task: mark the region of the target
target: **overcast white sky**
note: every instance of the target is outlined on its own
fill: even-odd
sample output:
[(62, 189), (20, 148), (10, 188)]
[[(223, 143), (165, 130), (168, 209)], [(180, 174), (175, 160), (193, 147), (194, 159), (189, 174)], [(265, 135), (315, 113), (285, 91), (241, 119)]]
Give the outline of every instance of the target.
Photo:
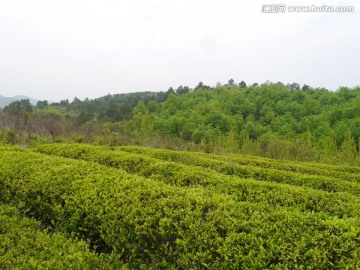
[(193, 87), (200, 81), (212, 86), (218, 82), (225, 83), (232, 77), (237, 83), (243, 80), (249, 84), (270, 81), (295, 82), (335, 90), (340, 86), (353, 87), (360, 84), (360, 6), (353, 0), (335, 1), (329, 0), (291, 1), (291, 5), (312, 5), (355, 6), (355, 13), (294, 13), (268, 14), (260, 12), (262, 5), (269, 3), (282, 4), (286, 1), (253, 0), (249, 1), (231, 0), (183, 0), (179, 1), (151, 0), (129, 1), (109, 0), (0, 0), (0, 94), (5, 96), (26, 95), (35, 98), (56, 101), (67, 98), (71, 100), (76, 96), (82, 99), (86, 97), (93, 98), (110, 94), (139, 91), (165, 91), (171, 86), (175, 88), (181, 84)]

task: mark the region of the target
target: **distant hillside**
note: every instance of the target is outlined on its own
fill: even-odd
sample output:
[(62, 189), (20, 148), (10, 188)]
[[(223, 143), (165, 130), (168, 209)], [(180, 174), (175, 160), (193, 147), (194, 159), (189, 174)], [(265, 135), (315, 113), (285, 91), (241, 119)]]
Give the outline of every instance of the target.
[(20, 95), (19, 95), (12, 97), (5, 97), (1, 95), (0, 96), (0, 108), (3, 108), (8, 105), (12, 102), (18, 100), (25, 99), (29, 99), (31, 103), (31, 104), (36, 105), (38, 101), (37, 99), (33, 99), (26, 96)]
[[(0, 112), (0, 144), (2, 131), (4, 143), (23, 144), (31, 143), (35, 137), (55, 142), (65, 141), (94, 143), (113, 146), (130, 144), (184, 150), (200, 150), (209, 153), (238, 153), (262, 156), (275, 159), (284, 159), (321, 162), (335, 164), (360, 165), (360, 87), (350, 88), (342, 87), (334, 92), (321, 88), (301, 87), (295, 83), (288, 85), (268, 82), (260, 85), (245, 86), (245, 82), (238, 86), (230, 80), (228, 84), (223, 85), (219, 84), (213, 88), (200, 84), (194, 88), (180, 86), (175, 90), (171, 88), (166, 92), (144, 92), (109, 95), (95, 99), (82, 100), (75, 98), (71, 102), (67, 99), (56, 103), (42, 102), (33, 108), (26, 102), (19, 102), (4, 112)], [(16, 137), (11, 134), (8, 130), (16, 132)]]

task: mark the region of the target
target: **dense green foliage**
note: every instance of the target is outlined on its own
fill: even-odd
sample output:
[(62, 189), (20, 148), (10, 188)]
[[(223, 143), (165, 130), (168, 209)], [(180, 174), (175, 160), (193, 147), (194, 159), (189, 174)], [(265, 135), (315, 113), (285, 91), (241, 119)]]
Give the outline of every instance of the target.
[(227, 84), (210, 87), (201, 83), (193, 89), (182, 85), (175, 90), (171, 88), (166, 92), (146, 92), (110, 95), (92, 100), (86, 99), (82, 101), (76, 98), (71, 102), (64, 100), (58, 103), (49, 104), (45, 101), (39, 101), (35, 107), (25, 100), (15, 102), (7, 106), (0, 114), (0, 143), (19, 144), (38, 144), (46, 141), (67, 142), (84, 142), (105, 145), (138, 145), (187, 150), (201, 150), (206, 152), (241, 153), (280, 159), (287, 159), (305, 161), (319, 161), (323, 163), (356, 165), (360, 163), (359, 143), (360, 137), (360, 87), (351, 89), (343, 87), (335, 92), (320, 88), (316, 89), (306, 86), (301, 89), (297, 84), (267, 83), (248, 86), (243, 82), (237, 84), (231, 79)]
[(220, 86), (211, 90), (197, 90), (184, 95), (172, 95), (155, 110), (141, 103), (134, 109), (134, 118), (125, 125), (137, 127), (137, 131), (147, 134), (155, 133), (166, 134), (171, 137), (179, 138), (197, 144), (207, 145), (207, 150), (218, 150), (256, 154), (274, 158), (296, 159), (305, 161), (318, 160), (326, 162), (337, 162), (341, 161), (350, 164), (355, 164), (359, 162), (358, 151), (360, 116), (360, 88), (352, 89), (342, 88), (336, 92), (330, 92), (323, 89), (309, 89), (305, 90), (289, 89), (280, 83), (277, 84), (264, 84), (260, 87), (248, 87), (244, 88), (234, 87), (230, 89)]
[[(0, 269), (301, 269), (360, 269), (360, 168), (355, 166), (360, 164), (360, 88), (341, 88), (335, 92), (305, 86), (301, 89), (297, 84), (268, 83), (249, 86), (229, 80), (228, 84), (210, 87), (201, 83), (193, 89), (184, 86), (157, 93), (146, 92), (106, 96), (98, 99), (73, 100), (50, 104), (46, 101), (39, 101), (36, 107), (27, 100), (15, 101), (0, 111), (0, 146), (0, 175)], [(140, 147), (133, 145), (153, 146), (202, 152), (175, 151)], [(31, 151), (10, 145), (16, 144), (31, 146)], [(42, 144), (49, 141), (73, 143), (53, 144)], [(76, 144), (72, 142), (88, 142), (94, 145)]]
[(42, 230), (40, 224), (35, 220), (21, 217), (16, 208), (1, 204), (0, 205), (0, 269), (76, 269), (80, 270), (87, 269), (105, 269), (112, 267), (110, 263), (105, 261), (105, 257), (99, 257), (94, 253), (89, 251), (88, 245), (82, 241), (75, 241), (68, 238), (65, 234), (56, 232), (57, 233), (50, 234)]
[[(76, 249), (79, 260), (90, 269), (92, 265), (102, 270), (106, 263), (109, 270), (123, 267), (135, 269), (350, 269), (360, 268), (360, 226), (359, 171), (357, 167), (334, 166), (328, 165), (322, 169), (320, 164), (307, 163), (279, 162), (265, 158), (236, 155), (220, 155), (149, 149), (137, 147), (109, 147), (74, 144), (39, 145), (32, 151), (14, 147), (1, 147), (0, 152), (0, 203), (14, 206), (19, 213), (11, 223), (22, 224), (19, 215), (28, 216), (24, 223), (30, 222), (41, 235), (46, 235), (41, 242), (45, 247), (47, 239), (52, 239), (54, 243), (65, 241), (64, 251)], [(46, 265), (42, 248), (33, 247), (31, 241), (23, 238), (30, 247), (21, 253), (25, 259), (27, 250), (33, 248), (39, 264)], [(88, 251), (84, 243), (77, 240), (63, 240), (65, 236), (88, 241), (97, 256)], [(1, 218), (9, 219), (8, 209), (0, 213)], [(5, 253), (7, 260), (14, 260), (14, 253)], [(48, 228), (44, 233), (40, 228)], [(3, 232), (0, 237), (8, 237)], [(62, 243), (55, 248), (63, 248)]]
[[(359, 213), (357, 207), (359, 202), (358, 198), (350, 195), (349, 193), (357, 194), (358, 184), (351, 181), (356, 181), (360, 175), (350, 173), (346, 174), (342, 173), (342, 176), (350, 176), (350, 182), (341, 180), (340, 178), (329, 178), (321, 175), (322, 170), (318, 170), (318, 176), (313, 177), (304, 170), (297, 174), (293, 175), (292, 179), (287, 179), (286, 168), (287, 163), (282, 162), (284, 168), (273, 169), (268, 174), (268, 167), (263, 171), (261, 167), (249, 166), (243, 166), (241, 171), (237, 169), (238, 164), (229, 162), (221, 162), (222, 156), (212, 154), (211, 159), (204, 159), (202, 153), (176, 152), (165, 150), (148, 149), (136, 147), (121, 147), (126, 151), (138, 152), (143, 154), (131, 154), (118, 150), (114, 150), (86, 145), (63, 145), (49, 145), (39, 146), (36, 150), (42, 153), (95, 162), (112, 167), (119, 168), (133, 174), (137, 174), (157, 181), (161, 181), (171, 185), (196, 187), (201, 186), (212, 192), (230, 195), (234, 195), (233, 199), (240, 201), (260, 202), (265, 201), (270, 204), (286, 206), (294, 206), (307, 211), (324, 211), (329, 212), (333, 215), (356, 217)], [(252, 157), (236, 156), (241, 159), (252, 161)], [(270, 182), (289, 183), (293, 186), (276, 184)], [(340, 191), (347, 191), (347, 193), (333, 193), (338, 187)], [(258, 157), (257, 162), (265, 160)], [(353, 167), (342, 167), (346, 170)], [(176, 162), (166, 161), (162, 160), (175, 160)], [(155, 154), (157, 158), (149, 157)], [(187, 166), (180, 164), (185, 162)], [(309, 185), (313, 188), (305, 188)], [(349, 183), (350, 187), (346, 188)]]

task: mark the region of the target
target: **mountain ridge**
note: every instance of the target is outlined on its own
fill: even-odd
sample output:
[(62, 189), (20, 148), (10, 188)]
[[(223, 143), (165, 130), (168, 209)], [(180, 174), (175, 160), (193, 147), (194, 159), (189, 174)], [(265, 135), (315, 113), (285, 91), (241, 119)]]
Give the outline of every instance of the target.
[(0, 94), (0, 108), (3, 108), (8, 105), (12, 102), (17, 101), (23, 99), (29, 99), (31, 104), (34, 105), (36, 105), (39, 100), (37, 99), (32, 98), (24, 95), (18, 95), (11, 97), (7, 97)]

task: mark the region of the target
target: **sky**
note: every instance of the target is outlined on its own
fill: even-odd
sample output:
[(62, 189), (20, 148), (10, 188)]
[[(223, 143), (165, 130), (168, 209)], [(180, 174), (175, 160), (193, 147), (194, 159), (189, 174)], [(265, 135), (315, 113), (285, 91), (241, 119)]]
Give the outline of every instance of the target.
[(296, 83), (336, 90), (341, 86), (354, 87), (360, 85), (360, 5), (354, 0), (334, 1), (330, 0), (314, 1), (292, 0), (291, 5), (299, 6), (304, 5), (354, 6), (354, 12), (349, 13), (331, 12), (263, 13), (262, 6), (268, 4), (282, 4), (286, 2), (263, 0), (242, 1), (238, 0), (140, 0), (136, 1), (106, 0), (0, 0), (0, 95), (6, 96), (25, 95), (33, 98), (57, 101), (68, 98), (95, 98), (110, 94), (144, 91), (166, 91), (171, 86), (176, 89), (180, 85), (194, 87), (201, 81), (207, 85), (215, 86), (218, 82), (225, 84), (231, 78), (238, 82), (244, 81), (248, 84), (270, 82)]

